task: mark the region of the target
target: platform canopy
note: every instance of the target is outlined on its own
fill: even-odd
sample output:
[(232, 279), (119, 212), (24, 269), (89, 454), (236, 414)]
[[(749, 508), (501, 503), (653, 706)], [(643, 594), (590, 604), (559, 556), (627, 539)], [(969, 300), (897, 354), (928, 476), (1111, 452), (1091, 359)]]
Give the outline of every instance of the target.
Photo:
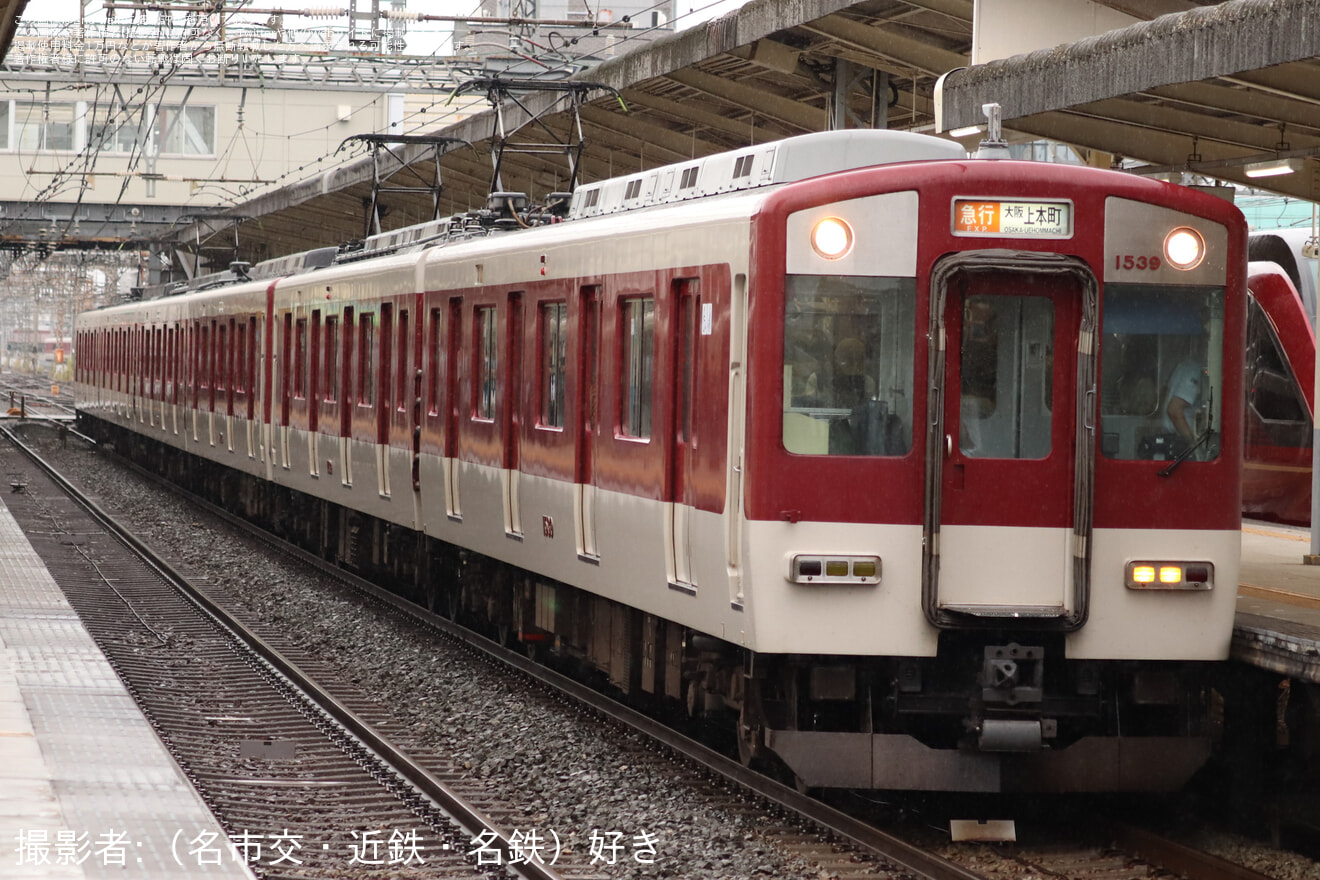
[[(1050, 19), (1061, 8), (1059, 0), (971, 0), (752, 0), (736, 12), (628, 51), (624, 40), (617, 56), (574, 77), (603, 87), (582, 92), (580, 181), (590, 181), (809, 131), (843, 127), (881, 127), (938, 133), (980, 122), (982, 104), (1000, 103), (1006, 128), (1018, 139), (1047, 138), (1075, 146), (1087, 162), (1108, 166), (1125, 159), (1149, 164), (1145, 172), (1188, 171), (1313, 201), (1320, 197), (1320, 0), (1229, 0), (1217, 4), (1181, 0), (1063, 0), (1089, 10), (1065, 16), (1085, 33), (1056, 42)], [(239, 257), (253, 261), (361, 237), (379, 167), (368, 157), (255, 197), (234, 207)], [(412, 164), (414, 183), (398, 192), (377, 192), (376, 208), (385, 231), (483, 204), (492, 184), (492, 112), (426, 132), (470, 143), (446, 146), (439, 163), (444, 189), (438, 200), (421, 188), (434, 177), (434, 148), (410, 143), (391, 153)], [(574, 143), (577, 133), (564, 91), (522, 94), (506, 108), (504, 130), (511, 144)], [(500, 188), (537, 197), (567, 188), (570, 176), (566, 158), (553, 151), (507, 153), (501, 164)], [(233, 224), (211, 216), (203, 226), (175, 229), (169, 240), (181, 248), (217, 235), (234, 241)], [(1248, 165), (1291, 159), (1285, 176), (1249, 180)], [(444, 114), (445, 98), (437, 94), (435, 114)], [(541, 115), (537, 124), (527, 124), (527, 112)], [(961, 139), (974, 148), (977, 135)]]

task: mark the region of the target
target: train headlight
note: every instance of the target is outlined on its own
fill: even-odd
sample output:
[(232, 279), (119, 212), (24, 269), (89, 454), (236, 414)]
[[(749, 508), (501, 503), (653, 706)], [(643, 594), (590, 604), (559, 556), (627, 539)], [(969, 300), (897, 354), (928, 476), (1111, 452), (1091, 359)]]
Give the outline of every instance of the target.
[(1166, 237), (1164, 244), (1165, 259), (1178, 270), (1192, 270), (1201, 263), (1205, 255), (1205, 242), (1200, 233), (1189, 227), (1180, 227), (1171, 231)]
[(1125, 581), (1128, 589), (1139, 590), (1164, 590), (1205, 591), (1213, 589), (1214, 567), (1210, 562), (1142, 561), (1127, 563)]
[(854, 235), (851, 226), (845, 221), (836, 217), (828, 217), (819, 221), (813, 226), (811, 234), (811, 244), (817, 254), (826, 260), (838, 260), (847, 255), (853, 247)]
[(807, 555), (794, 555), (790, 562), (790, 581), (802, 584), (843, 584), (874, 585), (881, 581), (881, 559), (876, 556), (841, 556)]

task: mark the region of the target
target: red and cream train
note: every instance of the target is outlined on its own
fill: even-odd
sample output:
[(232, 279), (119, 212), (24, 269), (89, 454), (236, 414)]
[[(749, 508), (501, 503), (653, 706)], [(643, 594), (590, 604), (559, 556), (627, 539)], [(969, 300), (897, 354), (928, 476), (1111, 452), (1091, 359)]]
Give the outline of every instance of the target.
[[(526, 228), (481, 212), (383, 238), (431, 237), (430, 245), (89, 312), (78, 317), (76, 386), (86, 429), (356, 569), (386, 576), (446, 610), (483, 618), (505, 636), (578, 657), (630, 694), (682, 699), (692, 713), (728, 714), (745, 758), (775, 756), (803, 785), (944, 790), (1153, 790), (1179, 787), (1209, 755), (1213, 732), (1209, 675), (1228, 655), (1239, 566), (1247, 230), (1236, 208), (1197, 192), (1110, 171), (967, 157), (955, 143), (906, 133), (853, 131), (806, 135), (578, 188), (565, 220)], [(1185, 396), (1190, 441), (1162, 416), (1174, 391)]]

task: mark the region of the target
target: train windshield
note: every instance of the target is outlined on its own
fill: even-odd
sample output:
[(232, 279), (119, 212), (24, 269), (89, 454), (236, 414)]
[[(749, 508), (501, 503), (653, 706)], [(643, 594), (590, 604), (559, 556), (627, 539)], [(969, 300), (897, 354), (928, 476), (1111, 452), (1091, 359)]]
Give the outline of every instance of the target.
[(1101, 452), (1110, 459), (1208, 461), (1219, 456), (1221, 430), (1224, 288), (1113, 284), (1104, 289), (1102, 320), (1101, 377)]
[(783, 443), (788, 452), (811, 455), (900, 456), (912, 446), (916, 284), (913, 278), (794, 275), (786, 279)]

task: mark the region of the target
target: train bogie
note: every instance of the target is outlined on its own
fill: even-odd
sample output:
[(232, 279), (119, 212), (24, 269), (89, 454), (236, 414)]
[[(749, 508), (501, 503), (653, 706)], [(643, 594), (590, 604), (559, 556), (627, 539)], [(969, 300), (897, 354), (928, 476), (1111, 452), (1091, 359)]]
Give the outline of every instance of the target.
[(153, 456), (202, 463), (202, 474), (238, 473), (254, 508), (307, 521), (281, 528), (346, 566), (380, 574), (433, 607), (483, 620), (500, 637), (574, 657), (629, 694), (675, 700), (689, 712), (729, 717), (745, 760), (772, 757), (806, 785), (984, 790), (1169, 788), (1180, 784), (1205, 757), (1208, 665), (1227, 656), (1237, 569), (1243, 413), (1244, 225), (1232, 206), (1185, 190), (1104, 171), (960, 158), (954, 145), (897, 133), (851, 132), (810, 136), (579, 189), (569, 222), (485, 237), (85, 315), (79, 323), (82, 412), (116, 437), (150, 437)]

